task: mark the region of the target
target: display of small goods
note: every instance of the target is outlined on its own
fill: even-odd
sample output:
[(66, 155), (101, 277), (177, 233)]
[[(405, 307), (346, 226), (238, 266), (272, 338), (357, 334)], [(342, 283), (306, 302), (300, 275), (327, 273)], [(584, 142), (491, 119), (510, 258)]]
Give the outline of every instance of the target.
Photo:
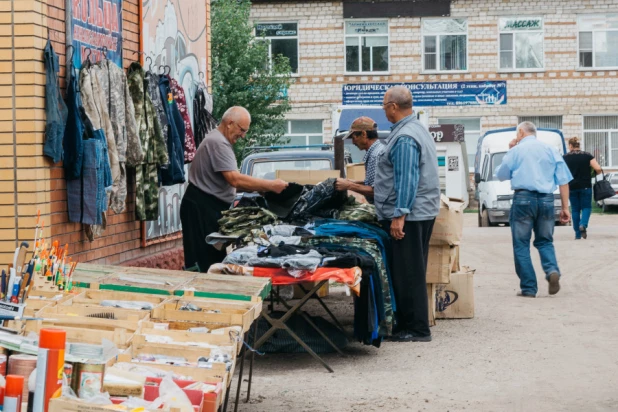
[[(169, 294), (169, 284), (162, 282), (159, 291), (152, 279), (155, 275), (164, 280), (172, 275), (160, 271), (82, 264), (76, 273), (76, 264), (68, 257), (69, 247), (43, 238), (44, 223), (37, 214), (35, 232), (32, 251), (28, 242), (22, 242), (16, 250), (8, 270), (2, 270), (0, 315), (0, 410), (12, 412), (26, 410), (50, 412), (71, 411), (192, 411), (213, 412), (219, 410), (229, 389), (244, 335), (261, 310), (261, 300), (257, 299), (271, 283), (259, 284), (247, 277), (247, 284), (237, 290), (237, 296), (250, 296), (251, 301), (192, 297), (188, 299)], [(110, 273), (122, 273), (126, 269), (135, 283), (147, 282), (148, 288), (123, 290), (111, 289), (97, 279), (110, 278)], [(173, 288), (191, 288), (193, 277), (189, 276)], [(78, 272), (87, 274), (89, 282), (74, 281), (73, 275)], [(220, 288), (231, 289), (224, 278), (220, 278)]]

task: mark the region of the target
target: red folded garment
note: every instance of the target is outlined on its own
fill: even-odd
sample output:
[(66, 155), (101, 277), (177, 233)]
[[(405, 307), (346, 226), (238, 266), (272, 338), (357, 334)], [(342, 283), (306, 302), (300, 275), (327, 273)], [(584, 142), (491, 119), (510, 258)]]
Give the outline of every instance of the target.
[(271, 278), (272, 284), (276, 286), (287, 285), (291, 285), (306, 282), (318, 282), (324, 280), (334, 280), (345, 284), (351, 288), (356, 292), (356, 288), (360, 292), (360, 280), (363, 272), (358, 267), (341, 269), (339, 268), (318, 268), (314, 273), (307, 272), (298, 278), (291, 276), (286, 269), (276, 268), (269, 268), (253, 267), (253, 277), (264, 277)]

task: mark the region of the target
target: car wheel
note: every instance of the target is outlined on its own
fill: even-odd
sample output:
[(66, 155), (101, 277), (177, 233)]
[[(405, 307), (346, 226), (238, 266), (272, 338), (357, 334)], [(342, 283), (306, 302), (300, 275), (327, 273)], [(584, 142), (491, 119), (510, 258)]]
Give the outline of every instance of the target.
[(489, 218), (488, 212), (486, 209), (482, 211), (481, 216), (481, 227), (488, 227), (492, 226), (491, 222)]
[(609, 212), (609, 208), (610, 208), (604, 201), (601, 207), (603, 213), (607, 213)]

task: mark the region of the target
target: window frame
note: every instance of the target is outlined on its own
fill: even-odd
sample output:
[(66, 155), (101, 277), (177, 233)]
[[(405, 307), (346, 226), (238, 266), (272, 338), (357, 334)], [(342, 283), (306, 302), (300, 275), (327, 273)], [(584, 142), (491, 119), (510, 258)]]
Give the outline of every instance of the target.
[[(464, 127), (464, 142), (466, 145), (466, 151), (467, 149), (467, 145), (466, 134), (478, 133), (479, 135), (477, 142), (474, 146), (474, 153), (467, 153), (467, 156), (474, 155), (475, 157), (478, 147), (478, 142), (483, 135), (482, 130), (482, 116), (475, 116), (467, 117), (461, 116), (463, 117), (437, 117), (438, 124), (443, 124), (439, 121), (446, 119), (460, 120), (463, 119), (470, 120), (474, 120), (478, 119), (479, 124), (479, 128), (477, 132), (477, 130), (467, 131)], [(468, 161), (468, 173), (474, 173), (475, 165), (474, 167), (475, 162), (473, 160), (472, 162)], [(456, 123), (443, 123), (446, 124), (458, 124)]]
[[(507, 18), (516, 18), (518, 17), (502, 16), (498, 17), (498, 36), (497, 40), (498, 46), (498, 73), (509, 73), (528, 72), (532, 73), (537, 72), (546, 72), (546, 55), (545, 34), (546, 36), (545, 27), (545, 18), (542, 16), (524, 16), (527, 18), (537, 18), (541, 20), (543, 26), (541, 30), (519, 31), (515, 30), (503, 31), (500, 28), (500, 19)], [(540, 68), (519, 68), (515, 67), (516, 63), (516, 47), (515, 36), (519, 33), (537, 33), (541, 31), (543, 38), (543, 66)], [(513, 35), (513, 68), (501, 68), (501, 55), (502, 51), (501, 46), (501, 34), (509, 34)]]
[[(600, 32), (614, 31), (618, 31), (618, 28), (614, 29), (596, 30), (584, 31), (580, 30), (580, 18), (588, 16), (595, 16), (602, 15), (606, 16), (609, 14), (618, 14), (618, 13), (585, 13), (581, 14), (577, 14), (577, 57), (576, 55), (577, 63), (577, 71), (597, 71), (614, 70), (618, 69), (618, 65), (614, 66), (608, 66), (598, 67), (596, 66), (595, 49), (595, 33)], [(580, 35), (582, 32), (587, 33), (592, 33), (592, 67), (582, 67), (580, 64)]]
[[(300, 62), (301, 53), (300, 52), (300, 25), (299, 21), (289, 20), (284, 21), (280, 20), (274, 21), (258, 21), (253, 23), (254, 25), (255, 39), (259, 41), (275, 39), (296, 39), (297, 55), (297, 73), (291, 72), (291, 77), (296, 77), (300, 76), (301, 67)], [(279, 36), (281, 37), (265, 36), (263, 37), (259, 35), (257, 28), (259, 24), (296, 24), (296, 36)], [(268, 41), (268, 49), (269, 65), (269, 69), (272, 70), (272, 45), (271, 41)]]
[[(421, 18), (421, 53), (422, 67), (421, 74), (451, 74), (470, 73), (469, 45), (469, 22), (467, 17), (441, 17), (437, 18)], [(437, 69), (433, 70), (425, 68), (425, 35), (423, 29), (423, 22), (427, 20), (453, 20), (455, 19), (466, 20), (466, 70), (439, 70), (440, 62), (440, 45), (439, 36), (448, 35), (453, 35), (453, 33), (448, 33), (430, 34), (436, 37), (436, 65)]]
[[(321, 121), (321, 131), (319, 134), (321, 135), (322, 143), (318, 144), (324, 144), (324, 119), (286, 119), (286, 127), (287, 131), (281, 138), (301, 137), (305, 137), (305, 145), (310, 145), (309, 140), (309, 136), (317, 136), (318, 133), (292, 133), (292, 127), (291, 123), (294, 121)], [(287, 146), (287, 144), (286, 144), (282, 146)], [(310, 150), (308, 147), (306, 150)]]
[[(344, 75), (349, 76), (372, 75), (391, 75), (391, 66), (392, 68), (390, 41), (390, 19), (378, 18), (366, 18), (361, 19), (344, 19), (343, 29), (344, 39), (343, 45), (344, 61)], [(355, 72), (351, 72), (347, 70), (347, 38), (359, 38), (359, 48), (360, 46), (360, 41), (362, 37), (384, 37), (385, 35), (387, 37), (388, 71), (362, 71), (362, 55), (359, 53), (359, 71)], [(354, 35), (348, 35), (346, 32), (346, 27), (348, 22), (354, 22), (356, 21), (381, 21), (386, 22), (387, 32), (386, 34), (376, 34)], [(371, 66), (373, 66), (373, 56), (371, 56)]]
[(601, 114), (588, 114), (582, 115), (582, 129), (581, 150), (587, 150), (585, 144), (586, 140), (585, 135), (586, 132), (596, 133), (600, 133), (604, 132), (607, 133), (606, 140), (607, 138), (608, 154), (609, 160), (606, 165), (602, 165), (596, 155), (595, 158), (603, 168), (612, 169), (618, 169), (618, 155), (616, 159), (613, 159), (612, 150), (618, 150), (618, 147), (614, 148), (611, 145), (611, 133), (618, 133), (618, 128), (614, 129), (585, 129), (585, 117), (614, 117), (618, 118), (618, 114), (611, 114), (603, 113)]

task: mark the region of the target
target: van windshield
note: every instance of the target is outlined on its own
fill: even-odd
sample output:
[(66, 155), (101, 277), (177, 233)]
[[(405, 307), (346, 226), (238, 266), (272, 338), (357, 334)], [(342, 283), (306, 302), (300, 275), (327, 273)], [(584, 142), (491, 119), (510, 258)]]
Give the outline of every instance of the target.
[(496, 173), (498, 168), (501, 164), (503, 159), (506, 154), (506, 152), (500, 152), (498, 153), (494, 153), (491, 158), (491, 174), (488, 180), (491, 181), (495, 181), (499, 180), (495, 176)]

